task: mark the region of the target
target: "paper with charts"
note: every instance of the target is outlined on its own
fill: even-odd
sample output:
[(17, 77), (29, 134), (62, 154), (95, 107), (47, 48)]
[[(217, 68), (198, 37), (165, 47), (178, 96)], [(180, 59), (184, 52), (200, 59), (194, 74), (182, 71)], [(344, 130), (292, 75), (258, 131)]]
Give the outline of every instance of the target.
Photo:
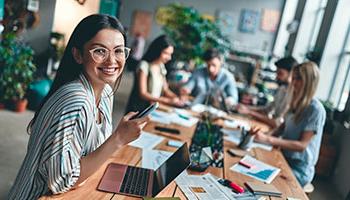
[(231, 170), (251, 177), (266, 183), (270, 184), (280, 171), (280, 169), (260, 161), (248, 155), (247, 155), (241, 160), (245, 163), (247, 163), (252, 166), (249, 168), (238, 163), (234, 165), (230, 168)]

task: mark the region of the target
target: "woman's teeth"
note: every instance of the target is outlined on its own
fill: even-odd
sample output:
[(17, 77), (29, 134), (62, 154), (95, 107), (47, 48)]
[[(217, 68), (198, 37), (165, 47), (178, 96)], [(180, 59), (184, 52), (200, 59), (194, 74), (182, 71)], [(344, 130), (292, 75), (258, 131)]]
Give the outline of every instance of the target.
[(100, 68), (100, 71), (101, 69), (103, 73), (111, 74), (115, 72), (117, 68)]

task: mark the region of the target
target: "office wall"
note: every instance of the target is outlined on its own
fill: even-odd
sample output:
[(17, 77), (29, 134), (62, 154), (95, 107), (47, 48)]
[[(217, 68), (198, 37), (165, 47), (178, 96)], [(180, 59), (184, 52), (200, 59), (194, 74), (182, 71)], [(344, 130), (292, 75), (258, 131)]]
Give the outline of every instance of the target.
[(56, 0), (46, 0), (44, 1), (40, 1), (39, 9), (40, 21), (39, 25), (33, 29), (27, 30), (26, 31), (23, 35), (24, 40), (33, 48), (36, 53), (36, 54), (40, 54), (47, 50), (49, 43), (50, 32), (51, 32), (53, 21), (53, 14), (55, 10), (55, 4)]
[(100, 0), (86, 1), (84, 5), (80, 5), (77, 1), (69, 0), (57, 0), (56, 3), (56, 8), (54, 18), (53, 26), (52, 31), (63, 33), (65, 36), (66, 43), (67, 43), (69, 38), (75, 27), (83, 18), (91, 14), (98, 13), (99, 11)]
[[(255, 0), (248, 0), (244, 1), (238, 0), (218, 0), (214, 1), (210, 0), (178, 0), (176, 2), (181, 3), (186, 6), (192, 6), (197, 9), (201, 13), (215, 16), (217, 11), (225, 11), (233, 14), (234, 29), (229, 38), (233, 42), (238, 43), (248, 49), (257, 50), (261, 50), (265, 48), (271, 51), (275, 36), (275, 33), (264, 32), (260, 28), (260, 19), (255, 34), (249, 33), (243, 33), (238, 30), (241, 10), (245, 8), (259, 11), (261, 17), (262, 9), (265, 8), (282, 11), (284, 0), (271, 0), (267, 1)], [(155, 13), (157, 8), (175, 2), (170, 0), (145, 0), (141, 1), (137, 0), (121, 0), (120, 20), (125, 26), (130, 27), (132, 22), (132, 15), (134, 10), (143, 10)], [(149, 42), (157, 36), (162, 33), (161, 28), (154, 20), (152, 26), (151, 33), (151, 37), (147, 39)], [(267, 43), (267, 48), (265, 47), (265, 43)]]

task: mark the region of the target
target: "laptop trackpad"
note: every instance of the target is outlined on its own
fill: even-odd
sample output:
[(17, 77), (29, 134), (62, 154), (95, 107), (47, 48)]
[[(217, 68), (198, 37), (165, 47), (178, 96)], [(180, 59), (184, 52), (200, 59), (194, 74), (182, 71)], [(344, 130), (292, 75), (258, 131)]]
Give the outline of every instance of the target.
[(127, 167), (126, 165), (122, 165), (113, 163), (110, 163), (107, 167), (105, 174), (104, 174), (98, 187), (98, 189), (106, 191), (111, 191), (115, 193), (119, 192)]

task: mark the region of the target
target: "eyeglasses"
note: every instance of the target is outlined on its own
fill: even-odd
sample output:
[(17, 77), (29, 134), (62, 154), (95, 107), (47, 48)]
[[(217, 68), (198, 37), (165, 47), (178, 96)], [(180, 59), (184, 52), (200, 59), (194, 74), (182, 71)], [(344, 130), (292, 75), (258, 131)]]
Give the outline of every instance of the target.
[[(90, 52), (90, 53), (93, 59), (96, 63), (102, 63), (106, 61), (109, 57), (111, 53), (111, 49), (110, 51), (109, 49), (102, 47), (97, 47), (88, 51)], [(131, 49), (127, 47), (118, 47), (112, 51), (114, 54), (114, 59), (115, 57), (116, 61), (126, 60), (128, 57)]]

